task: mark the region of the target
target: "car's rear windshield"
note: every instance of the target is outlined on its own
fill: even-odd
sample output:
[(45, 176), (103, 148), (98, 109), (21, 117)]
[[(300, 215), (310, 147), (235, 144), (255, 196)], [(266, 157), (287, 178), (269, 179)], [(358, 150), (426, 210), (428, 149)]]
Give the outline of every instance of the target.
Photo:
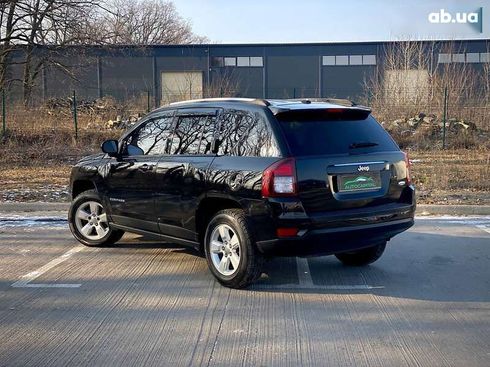
[(292, 154), (297, 156), (343, 154), (348, 153), (352, 154), (399, 150), (398, 146), (389, 135), (381, 126), (367, 111), (350, 109), (316, 110), (287, 111), (276, 115), (285, 133), (288, 144)]

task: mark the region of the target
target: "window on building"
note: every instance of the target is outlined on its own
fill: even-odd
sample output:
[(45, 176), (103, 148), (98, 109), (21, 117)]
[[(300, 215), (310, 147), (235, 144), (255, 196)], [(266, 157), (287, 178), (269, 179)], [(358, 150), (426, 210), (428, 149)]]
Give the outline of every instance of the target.
[(237, 57), (237, 66), (242, 67), (246, 67), (250, 66), (250, 57)]
[(322, 59), (322, 64), (325, 66), (331, 66), (335, 65), (335, 56), (323, 56)]
[(440, 53), (438, 56), (438, 63), (450, 63), (451, 61), (451, 54), (445, 53)]
[(347, 65), (376, 65), (376, 55), (340, 55), (338, 56), (322, 56), (322, 66)]
[(336, 60), (336, 65), (348, 65), (348, 56), (346, 55), (338, 55), (340, 56), (335, 56)]
[(224, 66), (223, 63), (223, 57), (212, 57), (211, 60), (211, 66), (214, 67), (220, 67)]
[(145, 123), (131, 134), (124, 142), (124, 152), (128, 155), (158, 155), (165, 154), (166, 150), (167, 142), (172, 133), (173, 113), (169, 113), (151, 120)]
[(236, 58), (237, 59), (236, 66), (241, 67), (263, 67), (264, 63), (263, 62), (263, 57), (259, 56), (251, 56), (253, 57), (245, 56), (241, 56)]
[(487, 53), (480, 53), (480, 62), (484, 63), (485, 62), (490, 62), (490, 52), (485, 52)]
[(466, 62), (471, 63), (479, 63), (480, 61), (479, 53), (467, 53), (466, 56)]
[(263, 58), (261, 57), (250, 57), (250, 66), (257, 67), (262, 67), (263, 65)]
[(209, 153), (210, 151), (216, 117), (214, 116), (183, 116), (179, 118), (173, 137), (170, 150), (170, 154), (200, 155)]
[(236, 66), (237, 62), (236, 58), (234, 57), (225, 57), (224, 60), (224, 66)]
[(452, 54), (452, 61), (456, 63), (464, 63), (465, 61), (465, 55), (464, 53), (461, 53), (457, 54)]
[(264, 61), (262, 56), (241, 56), (239, 57), (211, 57), (211, 67), (237, 67), (235, 66), (242, 67), (264, 67)]
[(366, 65), (376, 65), (376, 55), (363, 55), (363, 64)]
[(362, 55), (350, 55), (349, 57), (349, 61), (350, 65), (362, 65)]

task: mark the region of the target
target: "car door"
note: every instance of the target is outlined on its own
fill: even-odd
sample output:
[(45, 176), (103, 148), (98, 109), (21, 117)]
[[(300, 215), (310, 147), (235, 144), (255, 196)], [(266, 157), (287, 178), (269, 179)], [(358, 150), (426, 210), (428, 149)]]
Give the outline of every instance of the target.
[(173, 130), (174, 112), (170, 111), (156, 116), (145, 122), (123, 139), (120, 145), (121, 157), (111, 159), (108, 175), (105, 180), (107, 189), (107, 193), (112, 221), (116, 224), (150, 231), (158, 232), (158, 226), (155, 213), (154, 198), (157, 190), (156, 173), (157, 163), (166, 151), (168, 142)]
[(157, 165), (156, 178), (157, 191), (155, 203), (159, 227), (161, 233), (168, 235), (191, 240), (196, 240), (194, 215), (199, 201), (206, 194), (206, 176), (207, 170), (215, 156), (210, 150), (213, 143), (216, 120), (220, 110), (216, 108), (196, 108), (178, 110), (176, 114), (176, 126), (169, 147), (169, 154), (161, 158)]

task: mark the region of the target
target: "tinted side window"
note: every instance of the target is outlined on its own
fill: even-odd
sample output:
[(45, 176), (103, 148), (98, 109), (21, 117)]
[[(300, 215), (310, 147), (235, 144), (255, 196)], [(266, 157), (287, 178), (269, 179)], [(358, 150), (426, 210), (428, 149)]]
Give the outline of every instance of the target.
[(191, 155), (206, 154), (210, 153), (214, 129), (214, 125), (216, 121), (216, 116), (180, 116), (174, 133), (170, 150), (170, 154), (186, 154)]
[(165, 114), (167, 115), (160, 116), (147, 122), (133, 132), (125, 141), (125, 154), (130, 155), (158, 155), (165, 154), (168, 139), (171, 135), (172, 131), (173, 114)]
[(258, 113), (252, 113), (247, 111), (233, 110), (225, 110), (220, 117), (220, 121), (219, 147), (218, 154), (223, 155), (244, 156), (280, 157), (279, 148), (270, 128), (262, 116)]

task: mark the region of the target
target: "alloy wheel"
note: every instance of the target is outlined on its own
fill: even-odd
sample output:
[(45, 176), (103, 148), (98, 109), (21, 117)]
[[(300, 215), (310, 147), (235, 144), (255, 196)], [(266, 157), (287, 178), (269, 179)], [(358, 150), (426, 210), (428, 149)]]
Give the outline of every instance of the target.
[(88, 240), (99, 240), (105, 237), (109, 231), (109, 227), (106, 213), (102, 205), (95, 201), (86, 201), (77, 208), (75, 215), (75, 224), (78, 232)]
[(212, 232), (210, 238), (210, 255), (213, 265), (220, 274), (227, 276), (234, 274), (237, 271), (240, 264), (241, 255), (240, 246), (240, 242), (238, 236), (232, 228), (225, 224), (217, 225)]

